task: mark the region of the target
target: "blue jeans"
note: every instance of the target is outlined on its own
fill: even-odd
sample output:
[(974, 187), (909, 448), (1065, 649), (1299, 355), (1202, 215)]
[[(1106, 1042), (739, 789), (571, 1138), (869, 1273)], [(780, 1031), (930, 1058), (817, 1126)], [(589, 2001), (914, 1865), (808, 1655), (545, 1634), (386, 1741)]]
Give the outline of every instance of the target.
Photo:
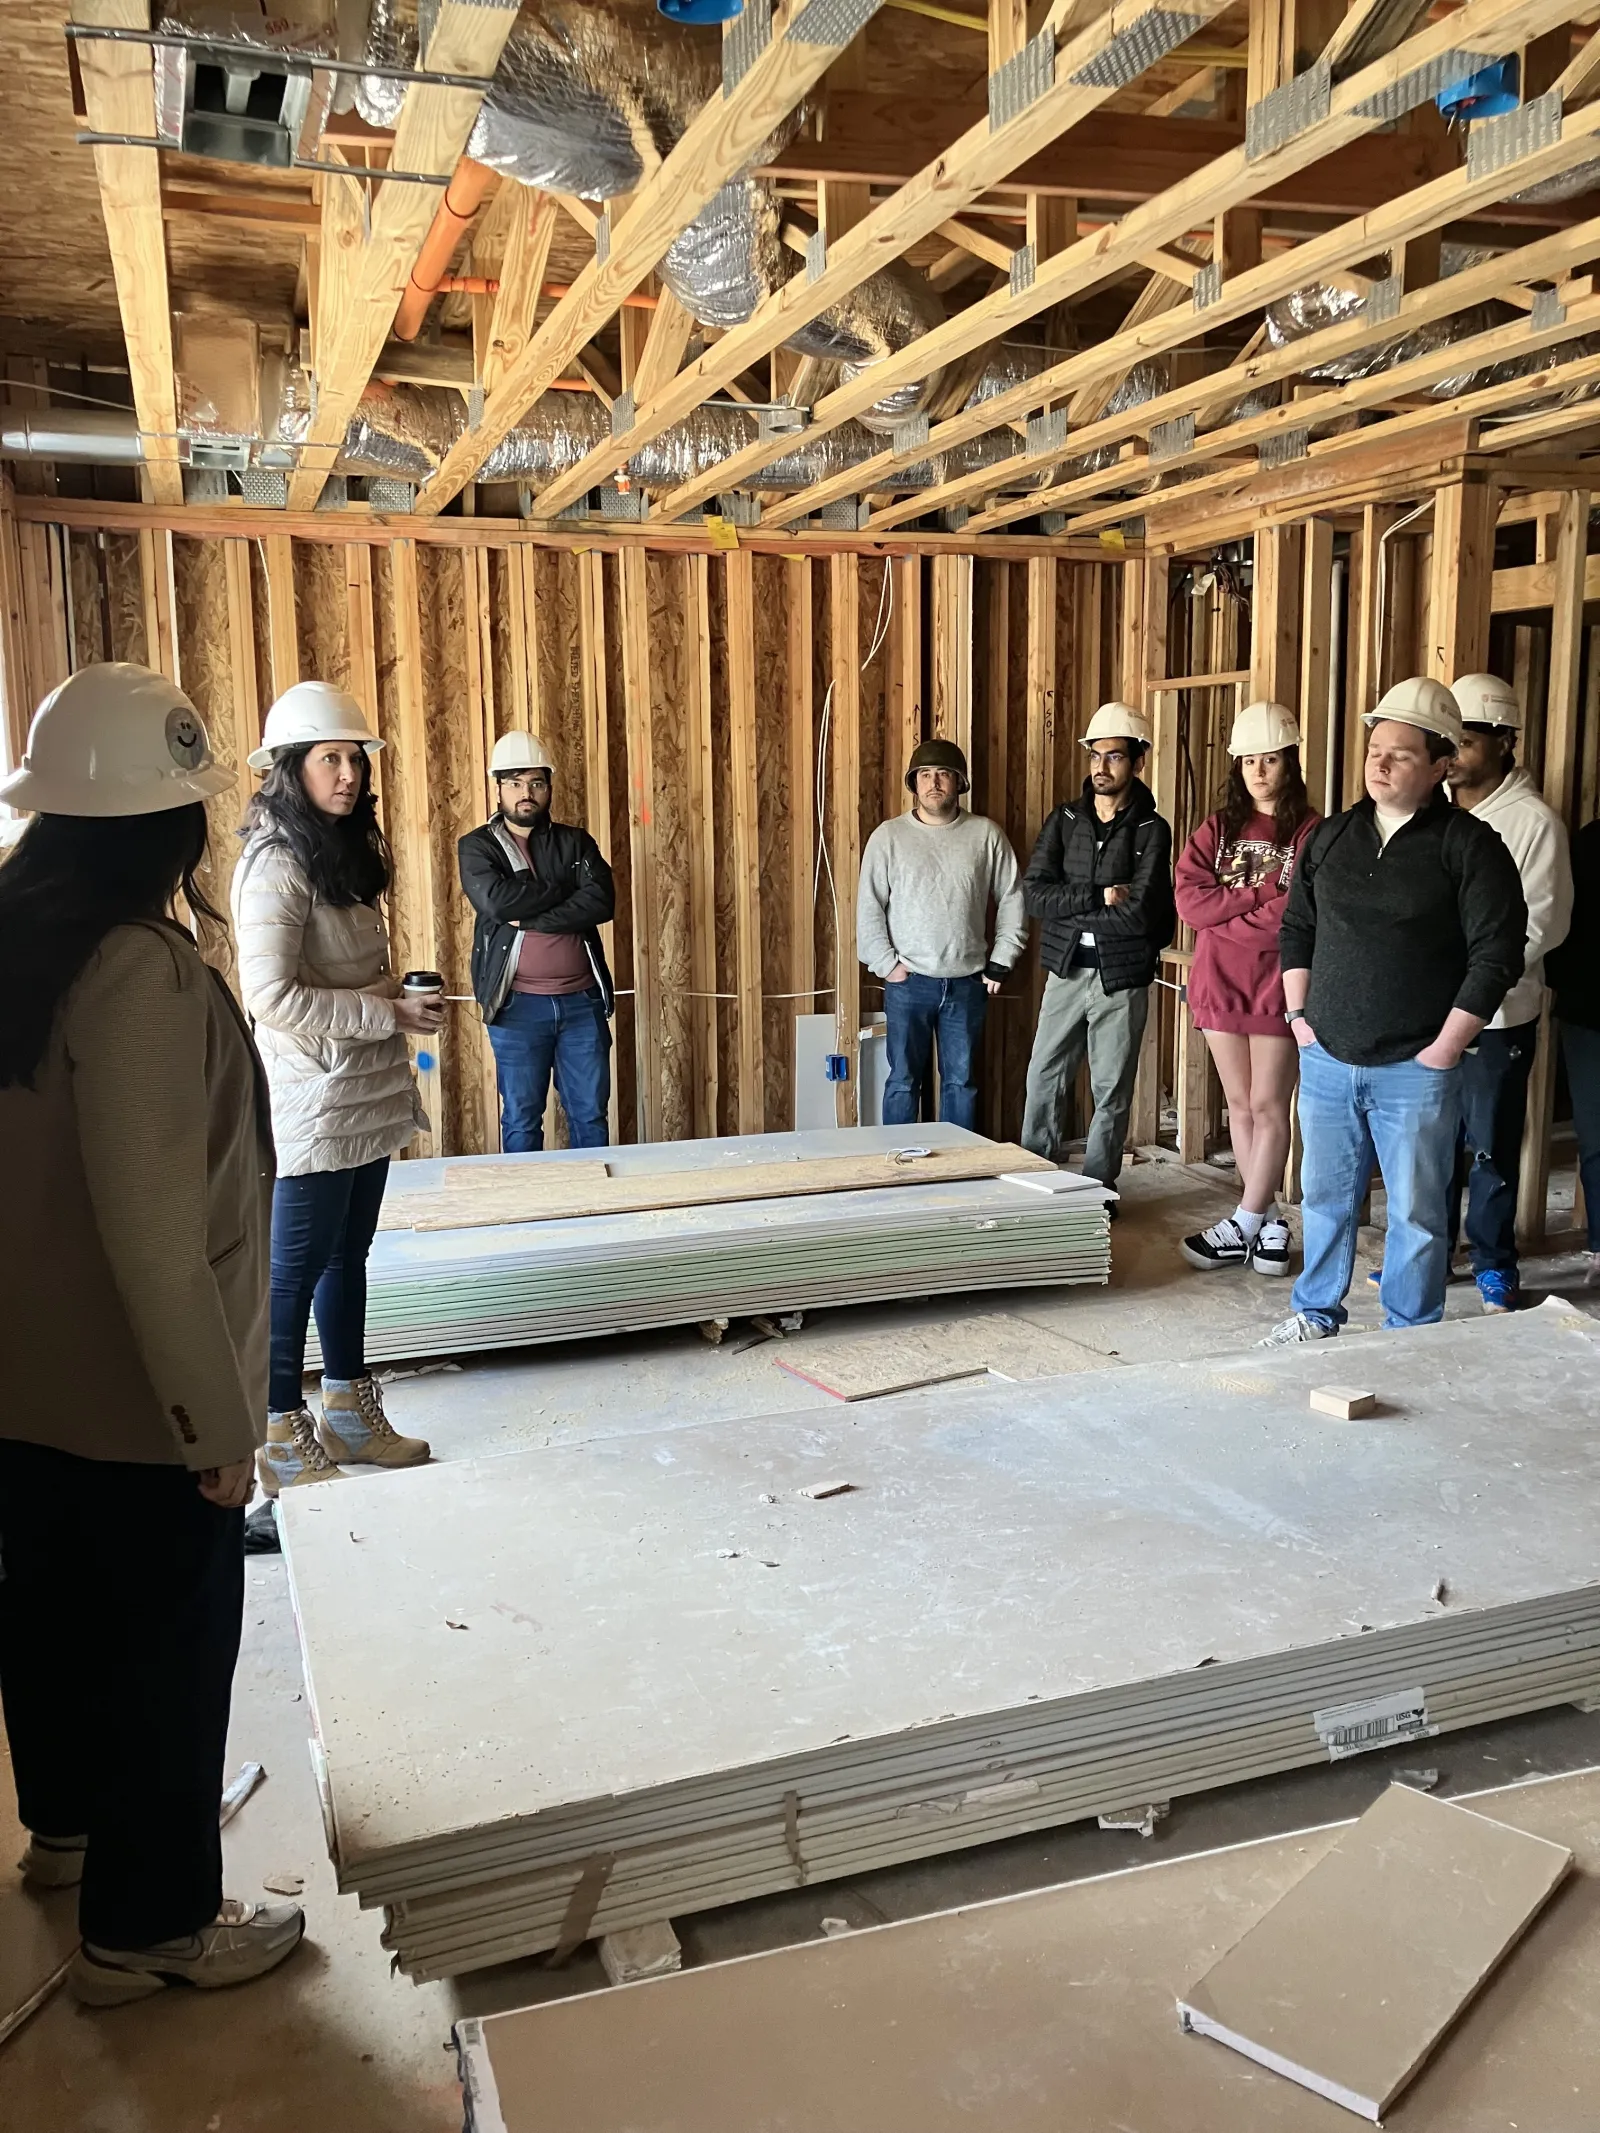
[(977, 1100), (974, 1059), (986, 1017), (987, 995), (980, 975), (945, 979), (911, 974), (898, 983), (884, 982), (888, 1069), (882, 1104), (882, 1123), (890, 1126), (917, 1123), (932, 1048), (936, 1045), (940, 1085), (939, 1120), (972, 1130), (976, 1128)]
[(1300, 1051), (1299, 1116), (1304, 1145), (1302, 1166), (1304, 1265), (1292, 1295), (1295, 1310), (1335, 1331), (1347, 1321), (1344, 1301), (1352, 1279), (1360, 1208), (1376, 1163), (1387, 1194), (1387, 1232), (1380, 1291), (1384, 1326), (1393, 1329), (1438, 1322), (1443, 1316), (1448, 1265), (1448, 1205), (1462, 1112), (1461, 1069), (1440, 1072), (1409, 1061), (1377, 1067), (1351, 1067), (1312, 1043)]
[(1493, 1270), (1517, 1279), (1516, 1207), (1529, 1080), (1540, 1033), (1537, 1020), (1504, 1030), (1483, 1029), (1461, 1063), (1463, 1120), (1451, 1198), (1449, 1240), (1452, 1251), (1460, 1231), (1463, 1190), (1466, 1202), (1466, 1234), (1474, 1276)]
[(1587, 1249), (1600, 1252), (1600, 1031), (1570, 1023), (1562, 1024), (1561, 1036), (1571, 1096), (1586, 1214)]
[(325, 1377), (348, 1381), (365, 1375), (364, 1338), (367, 1291), (366, 1263), (380, 1212), (389, 1165), (387, 1156), (360, 1167), (276, 1179), (271, 1229), (269, 1411), (282, 1414), (301, 1406), (308, 1320), (314, 1308)]
[(598, 988), (562, 996), (513, 992), (489, 1028), (501, 1105), (501, 1147), (508, 1154), (543, 1150), (543, 1119), (553, 1072), (573, 1148), (607, 1146), (611, 1034)]

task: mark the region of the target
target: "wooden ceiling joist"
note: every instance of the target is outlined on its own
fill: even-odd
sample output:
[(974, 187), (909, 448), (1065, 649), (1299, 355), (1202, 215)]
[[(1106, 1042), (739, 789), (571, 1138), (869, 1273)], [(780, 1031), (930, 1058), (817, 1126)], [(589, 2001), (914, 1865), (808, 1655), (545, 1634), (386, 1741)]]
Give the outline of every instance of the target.
[[(1223, 285), (1219, 297), (1205, 310), (1208, 329), (1247, 316), (1296, 288), (1405, 241), (1407, 235), (1437, 227), (1493, 199), (1495, 192), (1536, 182), (1587, 160), (1600, 142), (1600, 112), (1588, 107), (1565, 118), (1559, 139), (1509, 168), (1474, 181), (1465, 167), (1272, 258)], [(1194, 334), (1194, 317), (1180, 310), (1167, 313), (1066, 359), (1024, 384), (940, 425), (914, 456), (918, 459), (967, 441), (1140, 359), (1181, 345)], [(910, 457), (888, 450), (797, 497), (771, 507), (763, 522), (782, 524), (837, 497), (876, 484)], [(936, 494), (940, 503), (960, 502), (995, 485), (992, 469), (987, 480), (947, 485)], [(936, 506), (926, 497), (887, 507), (873, 522), (887, 525)], [(817, 405), (817, 423), (840, 421), (855, 409), (836, 392)], [(1080, 444), (1071, 436), (1061, 450), (1036, 456), (1039, 468), (1076, 455)], [(1214, 394), (1214, 381), (1206, 380), (1196, 387), (1196, 399)]]
[[(101, 206), (111, 257), (150, 494), (161, 505), (182, 504), (170, 302), (158, 152), (150, 148), (99, 145), (94, 151)], [(156, 131), (151, 49), (139, 44), (92, 40), (77, 45), (88, 123), (93, 131), (151, 139)], [(150, 26), (149, 0), (78, 0), (72, 14), (78, 22), (114, 28), (147, 30)]]
[[(439, 204), (441, 190), (427, 184), (324, 177), (324, 213), (312, 329), (316, 392), (314, 410), (289, 493), (292, 509), (314, 508), (393, 323), (397, 305)], [(455, 171), (481, 104), (480, 92), (417, 82), (408, 87), (397, 122), (392, 153), (394, 168), (449, 176)], [(430, 41), (420, 63), (431, 71), (481, 77), (493, 75), (517, 14), (516, 0), (440, 0)]]
[[(1562, 271), (1563, 255), (1600, 245), (1600, 217), (1576, 231), (1549, 238), (1412, 294), (1392, 319), (1375, 322), (1364, 317), (1325, 329), (1285, 348), (1246, 358), (1190, 387), (1175, 389), (1126, 414), (1086, 426), (1074, 439), (1074, 455), (1116, 444), (1194, 409), (1196, 397), (1229, 402), (1319, 364), (1350, 358), (1365, 348), (1408, 334), (1495, 295), (1507, 300), (1506, 275), (1543, 280)], [(1554, 344), (1560, 333), (1536, 340), (1525, 323), (1513, 322), (1329, 394), (1317, 393), (1198, 436), (1183, 465), (1361, 407), (1376, 406), (1475, 362), (1493, 362)], [(973, 529), (986, 529), (1104, 492), (1143, 470), (1145, 462), (1137, 456), (1123, 468), (1085, 476), (1067, 488), (1000, 500), (968, 521)], [(1569, 314), (1593, 322), (1592, 308), (1575, 303)], [(1041, 469), (1060, 463), (1054, 455), (1041, 455)]]
[[(417, 506), (424, 516), (437, 511), (471, 479), (479, 465), (580, 350), (586, 347), (659, 263), (675, 238), (748, 161), (836, 58), (839, 47), (820, 40), (833, 33), (818, 0), (782, 0), (773, 15), (770, 39), (725, 94), (711, 98), (664, 161), (634, 194), (610, 235), (606, 259), (592, 259), (485, 401), (480, 423), (460, 441), (422, 491)], [(725, 34), (725, 52), (740, 50), (741, 22), (735, 21)], [(858, 28), (875, 9), (876, 0), (860, 0)]]
[[(555, 514), (622, 465), (631, 452), (691, 412), (701, 399), (792, 336), (795, 332), (921, 240), (935, 233), (988, 187), (990, 181), (1115, 94), (1115, 70), (1096, 64), (1145, 12), (1141, 0), (1123, 0), (1056, 52), (1051, 81), (1032, 101), (993, 127), (987, 117), (827, 248), (820, 272), (796, 275), (760, 304), (749, 320), (735, 327), (651, 403), (639, 405), (627, 437), (603, 445), (540, 493), (540, 512)], [(727, 465), (674, 492), (667, 505), (669, 516), (693, 508), (736, 482), (742, 454)], [(1057, 19), (1070, 10), (1070, 0), (1057, 0), (1040, 35), (1054, 37)], [(1220, 13), (1224, 0), (1195, 0), (1186, 18)], [(781, 438), (763, 456), (774, 457), (785, 447)]]
[[(1173, 243), (1199, 219), (1224, 212), (1249, 194), (1274, 167), (1295, 168), (1377, 129), (1385, 91), (1459, 45), (1474, 50), (1536, 33), (1562, 17), (1567, 0), (1472, 0), (1445, 22), (1430, 25), (1334, 91), (1328, 113), (1274, 150), (1252, 160), (1242, 148), (1220, 159), (1216, 165), (1041, 264), (1027, 290), (999, 290), (828, 396), (815, 410), (811, 434), (821, 434), (858, 415), (883, 393), (912, 382), (977, 345), (995, 340), (1052, 304), (1076, 296), (1136, 264), (1154, 246)], [(763, 523), (787, 524), (831, 498), (869, 490), (892, 467), (926, 457), (928, 443), (912, 454), (880, 453), (865, 464), (769, 509)], [(1048, 393), (1038, 380), (983, 405), (974, 435), (1060, 394), (1066, 372), (1073, 387), (1098, 370), (1114, 342), (1052, 369)], [(1259, 268), (1224, 283), (1218, 304), (1207, 305), (1207, 327), (1254, 307), (1242, 294), (1264, 270)], [(776, 453), (764, 442), (734, 457), (719, 472), (723, 486), (745, 482)], [(1176, 329), (1157, 321), (1155, 345), (1166, 346), (1190, 337), (1194, 321), (1178, 312)], [(1318, 242), (1311, 239), (1275, 261), (1310, 261)], [(669, 514), (695, 500), (693, 485), (668, 499)], [(1494, 174), (1489, 194), (1517, 189), (1517, 179)], [(1277, 295), (1310, 277), (1292, 266)], [(1392, 203), (1365, 220), (1377, 225), (1396, 208)]]
[[(1231, 454), (1300, 428), (1328, 423), (1341, 415), (1374, 409), (1430, 389), (1456, 372), (1552, 350), (1600, 325), (1600, 300), (1592, 299), (1571, 309), (1560, 323), (1535, 333), (1518, 321), (1423, 354), (1390, 370), (1314, 392), (1290, 404), (1226, 426), (1198, 439), (1180, 463), (1180, 472), (1223, 453)], [(1154, 470), (1148, 456), (1138, 452), (1120, 469), (1087, 476), (1071, 486), (1075, 501), (1103, 492)], [(1045, 499), (1058, 509), (1053, 496), (1006, 500), (968, 521), (972, 530), (985, 532), (1037, 511)], [(1451, 419), (1447, 409), (1462, 412), (1460, 400), (1417, 408), (1404, 419), (1415, 429)], [(1505, 398), (1485, 405), (1490, 408), (1505, 404), (1531, 389), (1521, 378), (1495, 388)], [(1391, 432), (1393, 422), (1359, 432), (1367, 440)], [(1122, 504), (1123, 516), (1143, 512), (1147, 499)], [(1324, 449), (1327, 439), (1311, 446), (1308, 457)]]

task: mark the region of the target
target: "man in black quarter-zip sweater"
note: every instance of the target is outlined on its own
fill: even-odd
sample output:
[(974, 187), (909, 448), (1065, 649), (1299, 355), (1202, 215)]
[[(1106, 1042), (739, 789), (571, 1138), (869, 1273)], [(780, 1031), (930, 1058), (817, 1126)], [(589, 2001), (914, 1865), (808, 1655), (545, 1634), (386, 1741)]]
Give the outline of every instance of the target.
[(1527, 916), (1518, 868), (1498, 834), (1474, 813), (1449, 806), (1442, 784), (1461, 734), (1460, 708), (1443, 683), (1417, 677), (1395, 685), (1367, 717), (1366, 798), (1320, 825), (1305, 847), (1289, 895), (1279, 946), (1289, 1024), (1300, 1046), (1304, 1265), (1293, 1294), (1295, 1313), (1261, 1344), (1278, 1345), (1327, 1338), (1345, 1323), (1361, 1205), (1376, 1163), (1385, 1183), (1388, 1227), (1380, 1294), (1386, 1328), (1435, 1323), (1443, 1314), (1448, 1258), (1448, 1196), (1461, 1113), (1460, 1060), (1522, 972)]

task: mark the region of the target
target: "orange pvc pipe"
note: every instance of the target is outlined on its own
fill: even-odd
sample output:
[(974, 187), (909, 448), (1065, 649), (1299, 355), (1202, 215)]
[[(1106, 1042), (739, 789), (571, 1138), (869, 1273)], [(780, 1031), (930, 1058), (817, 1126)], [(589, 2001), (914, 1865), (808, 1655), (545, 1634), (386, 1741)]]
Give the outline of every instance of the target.
[(439, 288), (461, 240), (473, 220), (496, 173), (468, 157), (460, 159), (422, 245), (396, 313), (393, 330), (397, 339), (412, 341), (421, 329), (429, 304)]

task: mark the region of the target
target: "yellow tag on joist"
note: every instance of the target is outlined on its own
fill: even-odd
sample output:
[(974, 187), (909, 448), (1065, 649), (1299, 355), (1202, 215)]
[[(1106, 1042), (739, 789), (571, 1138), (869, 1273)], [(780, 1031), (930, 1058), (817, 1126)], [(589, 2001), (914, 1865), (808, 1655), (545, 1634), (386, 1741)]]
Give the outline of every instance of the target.
[(708, 514), (704, 521), (713, 548), (719, 550), (736, 550), (739, 546), (738, 530), (733, 523), (718, 515)]
[(1103, 548), (1118, 552), (1125, 551), (1126, 544), (1123, 530), (1119, 527), (1102, 528), (1099, 533), (1099, 541)]

